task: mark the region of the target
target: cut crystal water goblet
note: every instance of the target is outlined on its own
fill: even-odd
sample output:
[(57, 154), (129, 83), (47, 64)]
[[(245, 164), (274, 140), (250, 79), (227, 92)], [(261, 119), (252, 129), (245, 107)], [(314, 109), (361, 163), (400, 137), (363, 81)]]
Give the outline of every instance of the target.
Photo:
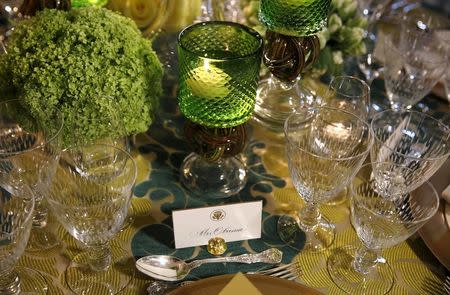
[[(373, 168), (378, 176), (379, 189), (383, 189), (385, 181), (390, 188), (390, 181), (395, 181), (396, 185), (389, 189), (393, 195), (407, 192), (415, 189), (428, 179), (438, 170), (448, 157), (450, 153), (450, 128), (438, 120), (427, 114), (410, 110), (406, 111), (387, 110), (374, 115), (371, 122), (371, 128), (374, 134), (374, 144), (370, 153), (372, 162), (390, 162), (399, 165), (397, 169), (391, 168), (385, 171), (383, 169), (384, 166), (376, 165)], [(409, 169), (400, 168), (404, 166)], [(397, 192), (393, 192), (394, 188)]]
[(60, 156), (63, 121), (62, 115), (59, 111), (55, 110), (52, 115), (45, 118), (34, 117), (20, 100), (9, 100), (0, 103), (0, 183), (10, 183), (20, 181), (30, 186), (36, 199), (36, 203), (33, 218), (33, 227), (27, 251), (48, 249), (57, 246), (59, 242), (54, 234), (46, 230), (47, 218), (47, 207), (43, 200), (47, 193), (49, 185), (51, 184), (55, 169)]
[(18, 182), (14, 184), (10, 183), (6, 185), (0, 184), (0, 275), (0, 293), (9, 295), (28, 294), (47, 294), (48, 287), (44, 277), (36, 271), (29, 268), (21, 267), (17, 267), (16, 264), (26, 247), (30, 234), (32, 223), (33, 212), (35, 203), (34, 196), (30, 188), (25, 184)]
[[(390, 189), (380, 193), (376, 181), (373, 175), (372, 164), (365, 164), (356, 176), (351, 186), (351, 218), (357, 234), (362, 244), (358, 249), (350, 246), (336, 249), (329, 258), (327, 265), (328, 271), (335, 284), (348, 294), (385, 294), (390, 291), (394, 283), (394, 270), (381, 255), (381, 251), (386, 248), (392, 247), (407, 239), (413, 234), (435, 214), (439, 206), (439, 198), (435, 189), (428, 181), (413, 191), (394, 198), (389, 195)], [(391, 163), (375, 163), (380, 166), (395, 166)], [(395, 181), (391, 181), (390, 186), (396, 186)]]
[[(78, 159), (79, 153), (85, 151), (88, 155), (81, 158), (85, 163), (89, 173), (80, 174), (71, 166), (61, 161), (58, 167), (53, 184), (47, 198), (49, 204), (61, 225), (77, 240), (85, 246), (82, 253), (74, 257), (65, 272), (65, 279), (71, 290), (77, 294), (117, 294), (127, 286), (132, 276), (129, 272), (134, 269), (134, 262), (132, 258), (116, 257), (112, 255), (109, 243), (120, 230), (125, 221), (137, 175), (136, 165), (130, 154), (123, 150), (114, 146), (99, 145), (95, 146), (76, 147), (76, 150), (68, 149), (64, 151), (65, 158), (75, 155)], [(96, 154), (95, 160), (89, 156), (91, 149), (104, 151), (100, 154)]]
[(321, 250), (327, 248), (333, 243), (335, 235), (335, 227), (320, 213), (319, 206), (330, 199), (348, 185), (364, 161), (368, 154), (373, 141), (369, 125), (366, 121), (346, 111), (324, 106), (308, 110), (306, 114), (295, 113), (288, 117), (285, 124), (286, 150), (290, 174), (294, 185), (297, 191), (306, 204), (305, 208), (301, 210), (298, 216), (281, 216), (278, 222), (278, 232), (283, 241), (298, 247), (302, 242), (303, 237), (302, 230), (306, 235), (306, 249), (313, 250)]

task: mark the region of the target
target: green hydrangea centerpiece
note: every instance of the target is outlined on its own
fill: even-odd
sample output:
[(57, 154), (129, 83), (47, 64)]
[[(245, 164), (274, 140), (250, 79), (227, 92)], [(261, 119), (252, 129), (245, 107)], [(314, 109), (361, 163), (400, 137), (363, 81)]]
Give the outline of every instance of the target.
[[(133, 134), (146, 131), (152, 122), (161, 90), (162, 67), (155, 53), (151, 47), (151, 42), (143, 37), (133, 21), (107, 9), (92, 7), (87, 7), (65, 11), (50, 9), (39, 12), (33, 17), (18, 24), (8, 42), (8, 53), (0, 56), (0, 82), (3, 88), (18, 97), (37, 119), (44, 121), (53, 118), (52, 114), (56, 108), (63, 113), (65, 122), (64, 131), (64, 142), (66, 146), (74, 139), (70, 136), (74, 128), (80, 128), (95, 141), (100, 126), (83, 125), (77, 124), (84, 119), (96, 119), (110, 112), (109, 117), (122, 119), (126, 134)], [(119, 131), (111, 129), (112, 133)]]

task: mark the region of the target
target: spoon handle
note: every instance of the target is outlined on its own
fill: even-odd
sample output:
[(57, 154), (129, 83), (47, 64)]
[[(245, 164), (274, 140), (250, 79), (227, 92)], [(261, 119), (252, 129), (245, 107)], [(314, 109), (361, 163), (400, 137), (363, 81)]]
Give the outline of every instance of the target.
[(251, 254), (244, 254), (236, 256), (224, 257), (213, 258), (209, 258), (198, 260), (193, 261), (188, 264), (189, 269), (193, 269), (203, 264), (210, 263), (232, 262), (235, 263), (243, 263), (250, 264), (259, 262), (273, 264), (280, 263), (282, 259), (282, 252), (274, 247), (259, 253)]

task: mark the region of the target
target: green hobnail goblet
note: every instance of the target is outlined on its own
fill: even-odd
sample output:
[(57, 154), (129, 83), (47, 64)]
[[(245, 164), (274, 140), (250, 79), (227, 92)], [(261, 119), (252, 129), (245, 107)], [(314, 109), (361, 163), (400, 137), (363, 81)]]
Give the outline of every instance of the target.
[[(198, 23), (188, 27), (180, 33), (178, 41), (179, 71), (179, 91), (178, 95), (180, 110), (189, 121), (204, 128), (193, 127), (194, 133), (203, 131), (210, 135), (203, 143), (195, 142), (196, 146), (206, 146), (209, 156), (205, 157), (198, 153), (191, 153), (184, 161), (181, 168), (181, 183), (189, 190), (195, 194), (214, 198), (223, 198), (234, 194), (241, 190), (245, 184), (246, 178), (245, 164), (240, 161), (236, 151), (230, 153), (221, 151), (227, 145), (217, 144), (217, 140), (226, 142), (231, 135), (236, 133), (235, 128), (244, 124), (252, 116), (254, 108), (260, 68), (263, 41), (261, 36), (255, 31), (245, 26), (236, 23), (215, 21)], [(188, 141), (205, 137), (192, 134), (187, 137)], [(237, 140), (245, 141), (245, 132), (236, 132), (243, 137)], [(223, 156), (210, 156), (215, 150)], [(200, 179), (207, 179), (206, 183)]]
[(261, 22), (267, 29), (265, 36), (266, 40), (263, 55), (265, 64), (270, 71), (271, 75), (261, 81), (258, 87), (254, 119), (265, 127), (278, 132), (282, 132), (284, 122), (290, 114), (301, 108), (313, 106), (315, 98), (313, 93), (299, 83), (301, 72), (315, 63), (320, 55), (320, 44), (319, 39), (316, 35), (326, 24), (331, 0), (261, 0), (260, 5), (259, 18)]
[(293, 36), (309, 36), (319, 32), (326, 23), (331, 0), (261, 0), (259, 17), (262, 23), (265, 25), (267, 29), (284, 35)]

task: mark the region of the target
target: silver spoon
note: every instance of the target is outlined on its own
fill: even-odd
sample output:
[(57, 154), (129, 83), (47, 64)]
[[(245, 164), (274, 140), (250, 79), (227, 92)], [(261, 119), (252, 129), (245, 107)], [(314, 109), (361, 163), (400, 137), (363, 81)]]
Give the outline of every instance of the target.
[(154, 255), (143, 257), (136, 261), (136, 266), (138, 270), (147, 275), (159, 280), (168, 281), (176, 281), (184, 279), (192, 269), (196, 268), (205, 263), (217, 263), (230, 262), (251, 264), (259, 262), (273, 264), (280, 263), (282, 259), (282, 253), (279, 249), (271, 248), (262, 252), (254, 254), (244, 254), (237, 256), (210, 258), (188, 262), (185, 261), (176, 257), (164, 255)]

